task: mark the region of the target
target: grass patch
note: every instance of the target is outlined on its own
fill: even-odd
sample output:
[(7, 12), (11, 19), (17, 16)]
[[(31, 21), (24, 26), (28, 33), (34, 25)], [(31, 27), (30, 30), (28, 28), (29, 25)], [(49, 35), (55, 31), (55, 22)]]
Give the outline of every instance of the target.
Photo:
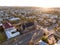
[(42, 40), (47, 43), (48, 43), (48, 41), (46, 37), (44, 36), (43, 35)]
[(6, 37), (4, 33), (5, 32), (1, 33), (0, 34), (0, 43), (4, 42), (6, 39)]

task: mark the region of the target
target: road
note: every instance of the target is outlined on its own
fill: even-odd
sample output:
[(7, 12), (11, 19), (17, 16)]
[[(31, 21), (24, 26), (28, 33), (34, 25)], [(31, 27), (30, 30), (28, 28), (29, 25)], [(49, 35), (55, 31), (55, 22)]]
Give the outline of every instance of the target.
[(37, 39), (42, 37), (44, 33), (43, 32), (42, 30), (34, 30), (34, 31), (27, 33), (17, 37), (7, 41), (1, 44), (0, 45), (28, 45), (29, 42), (32, 38), (34, 34), (35, 33), (39, 35), (35, 35), (37, 36), (33, 38), (33, 42), (34, 41)]

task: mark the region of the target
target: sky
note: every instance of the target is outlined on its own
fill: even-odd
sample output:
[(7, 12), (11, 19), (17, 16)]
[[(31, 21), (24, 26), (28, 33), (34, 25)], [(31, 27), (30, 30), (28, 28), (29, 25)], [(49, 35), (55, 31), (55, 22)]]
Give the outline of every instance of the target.
[(60, 7), (60, 0), (0, 0), (0, 6), (32, 6), (43, 7), (47, 7), (45, 8), (52, 7)]

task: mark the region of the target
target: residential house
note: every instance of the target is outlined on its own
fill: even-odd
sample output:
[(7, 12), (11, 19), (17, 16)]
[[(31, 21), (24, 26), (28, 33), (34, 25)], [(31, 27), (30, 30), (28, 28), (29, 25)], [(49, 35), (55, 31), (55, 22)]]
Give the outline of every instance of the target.
[(3, 21), (2, 17), (1, 19), (0, 17), (0, 22)]
[(14, 21), (12, 20), (20, 20), (20, 18), (12, 18), (8, 20)]
[(9, 19), (9, 20), (12, 24), (16, 24), (20, 22), (20, 18), (13, 18), (15, 17)]
[(34, 22), (26, 22), (22, 24), (19, 24), (18, 27), (18, 31), (22, 32), (20, 33), (25, 33), (30, 31), (35, 30), (36, 26), (35, 26)]
[(3, 25), (0, 21), (0, 26), (2, 26)]
[(60, 45), (60, 39), (57, 41), (58, 42), (54, 44), (56, 45)]
[(30, 31), (35, 28), (34, 22), (27, 22), (23, 24), (22, 25), (22, 30), (23, 28), (24, 32), (27, 32), (29, 29)]
[(47, 39), (48, 39), (48, 43), (51, 45), (55, 44), (56, 42), (56, 40), (53, 34), (49, 35)]
[(16, 29), (13, 25), (12, 27), (12, 24), (8, 22), (4, 22), (3, 25), (4, 30), (7, 37), (9, 39), (16, 36), (20, 34)]

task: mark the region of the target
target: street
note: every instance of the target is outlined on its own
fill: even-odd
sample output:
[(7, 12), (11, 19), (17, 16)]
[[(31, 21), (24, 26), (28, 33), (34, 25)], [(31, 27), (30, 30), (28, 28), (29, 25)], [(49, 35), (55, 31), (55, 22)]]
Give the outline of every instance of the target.
[(44, 33), (43, 32), (42, 30), (34, 30), (34, 31), (24, 34), (20, 36), (16, 37), (13, 39), (7, 41), (0, 45), (28, 45), (29, 42), (32, 38), (34, 34), (35, 33), (38, 35), (34, 36), (33, 41), (36, 41), (37, 39), (42, 37)]

